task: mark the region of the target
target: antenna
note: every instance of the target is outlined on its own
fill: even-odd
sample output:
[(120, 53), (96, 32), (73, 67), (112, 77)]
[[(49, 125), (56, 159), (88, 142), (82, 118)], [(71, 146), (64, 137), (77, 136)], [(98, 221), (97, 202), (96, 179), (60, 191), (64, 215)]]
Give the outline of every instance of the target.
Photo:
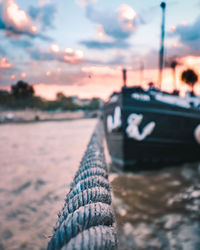
[(158, 80), (159, 88), (161, 88), (162, 82), (162, 76), (164, 60), (164, 45), (165, 29), (165, 12), (166, 4), (165, 2), (161, 2), (160, 6), (162, 9), (162, 16), (161, 33), (161, 44), (159, 58), (159, 71)]

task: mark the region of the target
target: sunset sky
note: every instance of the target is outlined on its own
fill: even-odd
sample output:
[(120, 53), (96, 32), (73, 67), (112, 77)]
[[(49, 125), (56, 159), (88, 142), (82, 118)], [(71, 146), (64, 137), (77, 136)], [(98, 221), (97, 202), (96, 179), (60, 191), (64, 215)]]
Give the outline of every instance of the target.
[[(57, 92), (61, 91), (67, 95), (77, 95), (81, 97), (90, 97), (95, 96), (106, 98), (112, 91), (121, 89), (121, 68), (126, 67), (128, 71), (128, 85), (134, 85), (139, 84), (145, 87), (149, 81), (157, 81), (158, 75), (157, 69), (158, 61), (158, 52), (160, 44), (161, 9), (159, 0), (125, 0), (58, 0), (0, 0), (0, 89), (5, 89), (21, 79), (33, 85), (37, 94), (49, 99), (54, 98)], [(184, 91), (188, 88), (180, 80), (180, 73), (187, 68), (193, 68), (196, 72), (200, 72), (200, 0), (166, 0), (166, 37), (165, 42), (166, 48), (165, 61), (169, 63), (175, 57), (179, 63), (177, 70), (177, 81), (179, 89)], [(164, 71), (164, 76), (162, 88), (170, 91), (174, 88), (171, 69), (166, 67)], [(144, 65), (143, 76), (139, 70)], [(195, 90), (200, 92), (198, 83)]]

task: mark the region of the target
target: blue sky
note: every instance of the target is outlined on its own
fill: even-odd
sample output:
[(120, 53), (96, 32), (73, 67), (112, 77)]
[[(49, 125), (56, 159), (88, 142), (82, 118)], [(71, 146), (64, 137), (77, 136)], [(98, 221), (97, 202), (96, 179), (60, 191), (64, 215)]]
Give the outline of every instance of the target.
[[(91, 95), (98, 95), (100, 90), (107, 89), (101, 82), (116, 81), (119, 85), (120, 67), (127, 67), (133, 73), (137, 71), (142, 61), (147, 70), (156, 69), (158, 62), (158, 51), (160, 42), (161, 9), (159, 0), (138, 1), (134, 0), (123, 1), (119, 0), (72, 0), (68, 1), (60, 0), (28, 0), (0, 0), (0, 87), (7, 87), (22, 78), (37, 87), (42, 86), (42, 92), (47, 87), (48, 92), (53, 85), (51, 94), (59, 89), (72, 94), (82, 94), (87, 96), (87, 91)], [(200, 56), (199, 44), (200, 38), (200, 0), (168, 0), (166, 10), (166, 60), (175, 57), (180, 59), (189, 56)], [(91, 76), (94, 81), (93, 87), (97, 92), (91, 90)]]

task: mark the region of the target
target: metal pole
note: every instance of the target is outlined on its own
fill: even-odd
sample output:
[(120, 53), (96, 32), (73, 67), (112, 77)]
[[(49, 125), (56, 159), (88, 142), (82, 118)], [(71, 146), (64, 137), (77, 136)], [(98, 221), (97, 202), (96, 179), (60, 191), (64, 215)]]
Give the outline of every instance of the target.
[(161, 44), (159, 58), (159, 71), (158, 80), (159, 88), (161, 88), (162, 82), (162, 75), (164, 60), (164, 45), (165, 29), (165, 12), (166, 4), (165, 2), (161, 2), (161, 5), (160, 5), (162, 9), (162, 16), (161, 33)]
[(123, 86), (126, 87), (127, 73), (126, 75), (127, 70), (125, 69), (122, 70), (123, 76)]

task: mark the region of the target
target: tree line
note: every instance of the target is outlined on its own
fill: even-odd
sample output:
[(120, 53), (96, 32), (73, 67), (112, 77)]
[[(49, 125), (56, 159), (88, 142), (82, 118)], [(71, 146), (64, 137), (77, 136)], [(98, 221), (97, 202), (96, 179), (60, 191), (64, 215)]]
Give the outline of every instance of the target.
[(92, 98), (89, 103), (89, 104), (82, 106), (81, 104), (81, 106), (74, 102), (72, 97), (68, 96), (66, 96), (62, 93), (57, 93), (56, 100), (50, 101), (35, 95), (35, 92), (33, 86), (29, 85), (28, 83), (21, 80), (16, 83), (16, 84), (11, 86), (11, 92), (0, 91), (0, 106), (5, 108), (20, 109), (28, 108), (44, 110), (51, 111), (59, 110), (68, 111), (66, 110), (74, 111), (78, 109), (87, 110), (95, 110), (99, 109), (100, 105), (100, 99), (98, 98)]
[[(198, 81), (198, 74), (192, 69), (186, 69), (188, 70), (184, 70), (181, 74), (181, 80), (184, 82), (189, 86), (190, 86), (191, 90), (191, 95), (194, 96), (194, 87), (195, 85)], [(179, 64), (177, 60), (173, 60), (170, 62), (170, 66), (172, 70), (173, 76), (174, 86), (175, 84), (174, 89), (177, 90), (176, 81), (176, 68), (178, 65)]]

